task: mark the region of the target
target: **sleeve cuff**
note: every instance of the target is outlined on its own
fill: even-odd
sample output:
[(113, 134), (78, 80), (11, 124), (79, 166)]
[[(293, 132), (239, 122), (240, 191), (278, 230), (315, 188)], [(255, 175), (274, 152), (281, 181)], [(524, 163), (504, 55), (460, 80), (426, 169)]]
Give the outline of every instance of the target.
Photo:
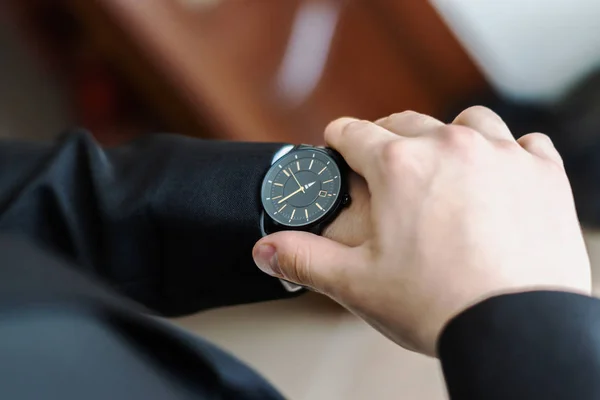
[(451, 321), (443, 331), (438, 344), (438, 349), (450, 397), (454, 399), (577, 399), (600, 398), (600, 382), (597, 377), (600, 366), (600, 302), (593, 298), (572, 293), (541, 291), (498, 296), (484, 301), (463, 312)]

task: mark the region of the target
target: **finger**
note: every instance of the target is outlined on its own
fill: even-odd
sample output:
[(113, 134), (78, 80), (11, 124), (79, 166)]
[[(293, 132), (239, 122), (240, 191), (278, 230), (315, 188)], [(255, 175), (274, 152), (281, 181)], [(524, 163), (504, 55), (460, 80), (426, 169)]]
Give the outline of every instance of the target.
[(422, 135), (434, 128), (445, 125), (444, 123), (430, 116), (412, 111), (405, 111), (400, 113), (396, 113), (384, 118), (379, 119), (374, 123), (398, 135), (408, 137), (414, 137)]
[(380, 164), (377, 161), (381, 152), (383, 145), (392, 140), (398, 140), (398, 136), (387, 130), (369, 121), (355, 119), (346, 117), (338, 119), (330, 123), (325, 130), (325, 140), (328, 145), (338, 151), (344, 158), (350, 167), (368, 180), (373, 179), (376, 175), (375, 167)]
[(270, 235), (260, 240), (254, 247), (253, 254), (255, 262), (260, 269), (267, 274), (287, 280), (294, 283), (309, 287), (326, 294), (333, 295), (348, 284), (347, 277), (351, 275), (351, 269), (359, 266), (361, 257), (357, 256), (358, 248), (351, 248), (326, 238), (308, 233), (296, 231), (285, 231)]
[(467, 109), (460, 113), (451, 124), (466, 126), (478, 132), (490, 140), (506, 140), (515, 141), (514, 137), (505, 122), (494, 112), (488, 108), (480, 106), (475, 106)]
[(551, 139), (547, 135), (540, 133), (531, 133), (521, 137), (517, 141), (524, 149), (530, 153), (539, 157), (553, 161), (563, 165), (563, 161), (559, 153), (556, 149)]

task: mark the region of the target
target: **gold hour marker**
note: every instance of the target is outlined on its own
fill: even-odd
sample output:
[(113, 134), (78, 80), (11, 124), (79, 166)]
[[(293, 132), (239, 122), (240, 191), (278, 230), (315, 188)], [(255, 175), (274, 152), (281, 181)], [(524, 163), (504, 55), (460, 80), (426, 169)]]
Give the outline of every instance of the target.
[(281, 195), (279, 196), (273, 197), (272, 200), (275, 200), (281, 198), (282, 196)]
[(278, 186), (283, 187), (285, 185), (278, 183), (274, 183), (275, 186)]
[(311, 169), (314, 162), (314, 158), (313, 160), (311, 160), (309, 167), (309, 171)]
[(290, 219), (290, 223), (291, 221), (294, 217), (296, 209), (295, 208), (292, 212)]
[(317, 174), (319, 175), (327, 169), (327, 167), (325, 167)]
[(284, 174), (288, 177), (291, 175), (285, 170), (283, 170)]
[(319, 203), (315, 203), (316, 206), (322, 211), (323, 211), (323, 209), (320, 205)]
[(280, 207), (282, 208), (277, 211), (280, 212), (284, 209), (285, 209), (285, 208), (287, 205), (287, 203), (282, 206), (284, 207)]
[(303, 210), (305, 211), (305, 216), (308, 222), (309, 219), (308, 210), (308, 209)]
[(325, 184), (333, 181), (333, 179), (329, 179), (331, 180), (324, 181), (323, 184)]
[(297, 163), (297, 170), (300, 171), (300, 166), (299, 161), (295, 162)]

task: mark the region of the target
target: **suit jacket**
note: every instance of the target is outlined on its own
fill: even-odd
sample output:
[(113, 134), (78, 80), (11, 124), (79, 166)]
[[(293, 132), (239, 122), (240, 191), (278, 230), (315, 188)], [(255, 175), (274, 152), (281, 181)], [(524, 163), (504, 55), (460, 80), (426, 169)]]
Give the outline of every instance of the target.
[[(237, 143), (198, 140), (174, 135), (153, 135), (119, 148), (101, 149), (85, 131), (73, 131), (54, 143), (0, 142), (0, 292), (0, 399), (281, 399), (280, 395), (262, 378), (228, 354), (151, 316), (150, 312), (172, 317), (214, 307), (290, 297), (277, 280), (262, 274), (251, 261), (251, 248), (259, 237), (260, 183), (279, 144)], [(496, 297), (483, 302), (462, 313), (447, 326), (439, 342), (439, 351), (451, 399), (600, 399), (600, 347), (598, 331), (600, 304), (594, 299), (567, 293), (534, 292)]]

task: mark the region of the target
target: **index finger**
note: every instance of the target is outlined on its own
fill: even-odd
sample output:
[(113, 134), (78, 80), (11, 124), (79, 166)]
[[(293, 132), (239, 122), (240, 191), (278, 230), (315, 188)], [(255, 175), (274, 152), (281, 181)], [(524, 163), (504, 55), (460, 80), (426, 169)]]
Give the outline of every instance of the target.
[(325, 130), (325, 140), (328, 145), (340, 153), (352, 169), (364, 177), (368, 180), (376, 176), (374, 169), (378, 164), (378, 159), (383, 145), (393, 140), (398, 140), (398, 136), (394, 134), (386, 129), (368, 121), (345, 117), (332, 121)]

